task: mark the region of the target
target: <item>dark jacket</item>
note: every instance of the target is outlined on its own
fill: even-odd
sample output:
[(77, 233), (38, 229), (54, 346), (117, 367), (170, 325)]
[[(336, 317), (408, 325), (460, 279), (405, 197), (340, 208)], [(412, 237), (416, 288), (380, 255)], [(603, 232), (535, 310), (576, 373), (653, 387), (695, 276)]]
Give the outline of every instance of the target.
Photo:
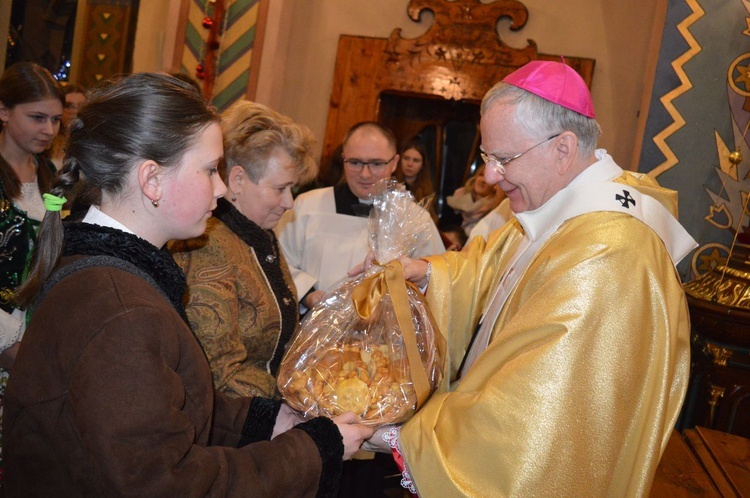
[(186, 322), (180, 301), (185, 279), (167, 251), (158, 250), (140, 238), (112, 229), (83, 224), (66, 226), (66, 255), (62, 267), (83, 256), (100, 255), (116, 256), (135, 265), (157, 283), (156, 287), (137, 274), (112, 267), (95, 267), (78, 271), (57, 283), (37, 306), (18, 355), (6, 394), (3, 430), (6, 468), (4, 486), (9, 496), (309, 496), (334, 494), (339, 477), (343, 447), (339, 432), (329, 419), (312, 419), (269, 442), (279, 403), (261, 398), (239, 398), (231, 400), (213, 390), (208, 362)]

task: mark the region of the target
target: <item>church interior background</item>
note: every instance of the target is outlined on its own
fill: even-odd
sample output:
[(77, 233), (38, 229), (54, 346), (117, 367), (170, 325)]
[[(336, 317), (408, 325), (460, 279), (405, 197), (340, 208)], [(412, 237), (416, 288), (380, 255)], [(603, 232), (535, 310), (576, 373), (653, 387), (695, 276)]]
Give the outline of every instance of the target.
[[(416, 116), (435, 106), (460, 116), (472, 115), (482, 95), (470, 85), (490, 63), (511, 68), (517, 61), (492, 54), (524, 54), (528, 58), (565, 56), (588, 80), (603, 133), (600, 143), (624, 168), (651, 175), (663, 185), (679, 191), (680, 220), (700, 245), (678, 268), (689, 296), (693, 331), (693, 379), (680, 423), (683, 428), (700, 425), (750, 438), (750, 209), (750, 153), (747, 136), (750, 125), (750, 1), (632, 0), (623, 3), (594, 0), (543, 1), (407, 0), (5, 0), (0, 3), (0, 26), (9, 42), (0, 46), (0, 69), (18, 60), (30, 59), (46, 66), (63, 81), (91, 86), (117, 73), (147, 71), (185, 72), (198, 80), (205, 95), (221, 110), (240, 98), (260, 101), (310, 127), (318, 139), (318, 155), (324, 163), (335, 147), (336, 139), (355, 117), (399, 121), (394, 110), (416, 101), (415, 93), (430, 94), (430, 105), (414, 107)], [(444, 177), (459, 185), (470, 171), (476, 128), (457, 119), (458, 154), (445, 153), (438, 162)], [(397, 73), (431, 58), (448, 68), (449, 76), (437, 76), (418, 66), (408, 88), (397, 82)], [(364, 57), (347, 59), (342, 50), (355, 46), (396, 65), (355, 69)], [(495, 16), (479, 37), (475, 22), (481, 17)], [(410, 45), (411, 60), (398, 59), (399, 43)], [(360, 85), (349, 89), (346, 76), (356, 69)], [(490, 74), (501, 80), (503, 69)], [(383, 91), (396, 85), (398, 92)]]

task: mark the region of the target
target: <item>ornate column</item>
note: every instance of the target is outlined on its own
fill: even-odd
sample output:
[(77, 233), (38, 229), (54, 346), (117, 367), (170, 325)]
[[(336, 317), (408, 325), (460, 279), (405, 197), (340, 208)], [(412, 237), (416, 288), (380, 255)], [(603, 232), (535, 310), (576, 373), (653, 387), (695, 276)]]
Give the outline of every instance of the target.
[(132, 68), (132, 57), (139, 3), (139, 0), (79, 0), (70, 81), (90, 87), (117, 74), (130, 72)]

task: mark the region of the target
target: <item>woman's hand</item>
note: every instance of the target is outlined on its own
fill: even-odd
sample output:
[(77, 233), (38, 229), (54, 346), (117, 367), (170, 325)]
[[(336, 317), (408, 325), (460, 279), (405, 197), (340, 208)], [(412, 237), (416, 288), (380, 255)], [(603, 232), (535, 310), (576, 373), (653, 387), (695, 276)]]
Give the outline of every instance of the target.
[(372, 437), (374, 432), (374, 428), (367, 427), (359, 424), (360, 418), (352, 412), (346, 412), (332, 419), (337, 426), (342, 436), (344, 445), (344, 454), (343, 459), (348, 460), (357, 452), (364, 441)]
[(321, 290), (316, 290), (308, 293), (303, 299), (301, 303), (304, 306), (308, 309), (311, 309), (318, 305), (325, 295), (325, 291)]
[(0, 355), (0, 367), (4, 370), (10, 371), (11, 370), (16, 358), (18, 350), (20, 346), (20, 340), (3, 351)]

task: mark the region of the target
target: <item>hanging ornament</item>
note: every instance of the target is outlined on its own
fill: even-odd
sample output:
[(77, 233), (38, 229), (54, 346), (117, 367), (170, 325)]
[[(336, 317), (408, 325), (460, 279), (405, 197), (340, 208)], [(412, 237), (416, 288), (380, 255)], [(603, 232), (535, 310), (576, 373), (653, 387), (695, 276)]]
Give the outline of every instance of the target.
[[(205, 41), (201, 46), (200, 54), (198, 60), (200, 61), (195, 67), (195, 77), (199, 80), (204, 80), (206, 77), (206, 68), (205, 64), (206, 58), (206, 46)], [(203, 27), (209, 31), (209, 35), (214, 25), (214, 21), (212, 17), (212, 8), (211, 10), (212, 2), (209, 0), (205, 0), (203, 8), (203, 17), (201, 23)]]
[(201, 45), (199, 59), (200, 63), (196, 66), (195, 73), (197, 79), (201, 80), (202, 93), (210, 99), (213, 95), (213, 89), (219, 70), (220, 53), (222, 37), (227, 28), (229, 18), (227, 2), (231, 4), (235, 0), (200, 0), (203, 4), (203, 16), (201, 24), (207, 31), (206, 36)]

